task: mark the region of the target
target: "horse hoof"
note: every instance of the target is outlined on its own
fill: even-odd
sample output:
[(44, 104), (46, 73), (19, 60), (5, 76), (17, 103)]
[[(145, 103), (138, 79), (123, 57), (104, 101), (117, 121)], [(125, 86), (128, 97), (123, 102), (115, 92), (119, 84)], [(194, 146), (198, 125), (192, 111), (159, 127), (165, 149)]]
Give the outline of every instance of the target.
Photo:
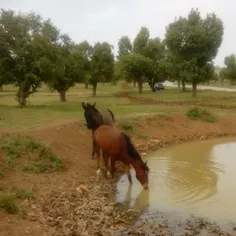
[(96, 172), (96, 173), (99, 177), (101, 171), (100, 170), (99, 168)]
[(110, 178), (111, 176), (110, 172), (108, 170), (107, 172), (107, 177)]

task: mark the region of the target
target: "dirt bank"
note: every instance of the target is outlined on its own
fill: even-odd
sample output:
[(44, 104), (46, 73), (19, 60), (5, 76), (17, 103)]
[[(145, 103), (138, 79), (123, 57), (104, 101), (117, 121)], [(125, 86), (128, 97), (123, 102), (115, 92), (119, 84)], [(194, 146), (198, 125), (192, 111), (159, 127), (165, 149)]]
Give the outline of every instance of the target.
[[(37, 199), (23, 202), (22, 207), (27, 210), (25, 216), (19, 215), (15, 216), (2, 213), (0, 215), (0, 231), (1, 235), (32, 235), (36, 236), (40, 235), (127, 235), (145, 235), (144, 233), (150, 225), (145, 220), (135, 226), (135, 229), (127, 227), (140, 213), (129, 210), (121, 212), (111, 200), (115, 190), (113, 181), (107, 179), (103, 176), (98, 180), (96, 176), (96, 161), (89, 158), (92, 150), (91, 133), (84, 127), (84, 122), (71, 121), (69, 122), (59, 122), (35, 130), (27, 131), (20, 131), (21, 134), (30, 135), (50, 145), (53, 151), (65, 160), (65, 171), (48, 174), (28, 174), (17, 171), (8, 171), (0, 181), (0, 185), (13, 185), (26, 188), (33, 189)], [(143, 120), (136, 120), (135, 131), (131, 135), (140, 152), (148, 152), (173, 143), (219, 136), (232, 135), (236, 134), (236, 118), (220, 117), (216, 123), (207, 123), (199, 121), (191, 121), (181, 114), (173, 115), (161, 115)], [(218, 235), (234, 235), (232, 234), (223, 234), (216, 226), (206, 223), (199, 223), (192, 225), (193, 221), (180, 224), (185, 233), (175, 235), (197, 235), (195, 229), (199, 231), (199, 227), (205, 228), (209, 232), (214, 231)], [(163, 223), (166, 220), (164, 216), (156, 216), (162, 222), (153, 229), (157, 235), (171, 235), (170, 232), (179, 232), (178, 230)], [(123, 169), (118, 166), (116, 177), (117, 178)]]

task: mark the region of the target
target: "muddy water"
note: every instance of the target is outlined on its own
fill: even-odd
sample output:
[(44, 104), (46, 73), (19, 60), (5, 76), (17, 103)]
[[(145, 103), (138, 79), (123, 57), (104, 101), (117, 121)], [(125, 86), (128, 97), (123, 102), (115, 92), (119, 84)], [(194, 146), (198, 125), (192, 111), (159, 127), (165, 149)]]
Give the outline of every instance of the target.
[(117, 185), (117, 190), (116, 201), (120, 203), (126, 202), (130, 207), (145, 211), (148, 213), (159, 211), (168, 213), (171, 212), (181, 216), (189, 214), (210, 219), (219, 223), (225, 221), (236, 222), (236, 139), (226, 139), (201, 141), (177, 145), (167, 149), (163, 149), (145, 157), (144, 159), (148, 160), (148, 165), (150, 168), (149, 182), (150, 180), (150, 191), (144, 191), (135, 177), (134, 171), (132, 169), (133, 186), (130, 188), (128, 183), (127, 176), (123, 175)]

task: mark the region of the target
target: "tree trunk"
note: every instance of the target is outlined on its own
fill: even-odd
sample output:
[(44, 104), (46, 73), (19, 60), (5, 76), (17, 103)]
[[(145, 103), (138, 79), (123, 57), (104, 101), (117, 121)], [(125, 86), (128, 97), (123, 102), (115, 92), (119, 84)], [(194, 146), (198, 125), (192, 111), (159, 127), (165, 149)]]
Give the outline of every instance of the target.
[(136, 86), (136, 82), (137, 81), (133, 80), (133, 85), (134, 89)]
[(192, 84), (192, 97), (196, 97), (197, 93), (197, 85), (194, 81)]
[(180, 88), (181, 84), (179, 79), (178, 82), (178, 88)]
[(154, 83), (150, 81), (146, 81), (148, 82), (148, 84), (153, 92), (155, 92), (154, 85)]
[(3, 86), (4, 85), (0, 84), (0, 92), (3, 91)]
[(182, 92), (186, 92), (186, 90), (185, 81), (183, 80), (181, 80), (182, 86)]
[(28, 97), (29, 93), (29, 92), (24, 90), (24, 88), (20, 87), (19, 88), (16, 95), (17, 99), (18, 102), (21, 108), (25, 107), (26, 105), (26, 98)]
[(60, 92), (59, 90), (60, 102), (66, 102), (66, 91), (62, 90)]
[(143, 93), (143, 84), (140, 80), (138, 83), (139, 94)]
[(93, 97), (96, 97), (96, 94), (97, 84), (94, 84), (93, 87)]
[(86, 81), (85, 85), (85, 89), (88, 89), (88, 83)]

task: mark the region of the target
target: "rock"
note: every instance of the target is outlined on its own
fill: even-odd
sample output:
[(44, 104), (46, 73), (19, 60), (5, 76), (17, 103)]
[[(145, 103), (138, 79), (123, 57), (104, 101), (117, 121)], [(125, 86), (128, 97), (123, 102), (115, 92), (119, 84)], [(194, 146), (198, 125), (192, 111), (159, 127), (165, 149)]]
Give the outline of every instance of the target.
[(80, 186), (76, 188), (77, 192), (80, 194), (84, 194), (88, 192), (88, 188), (86, 186), (81, 184), (82, 185), (78, 185)]
[(37, 219), (35, 215), (35, 213), (31, 212), (30, 211), (27, 215), (28, 219), (31, 221), (36, 221)]

